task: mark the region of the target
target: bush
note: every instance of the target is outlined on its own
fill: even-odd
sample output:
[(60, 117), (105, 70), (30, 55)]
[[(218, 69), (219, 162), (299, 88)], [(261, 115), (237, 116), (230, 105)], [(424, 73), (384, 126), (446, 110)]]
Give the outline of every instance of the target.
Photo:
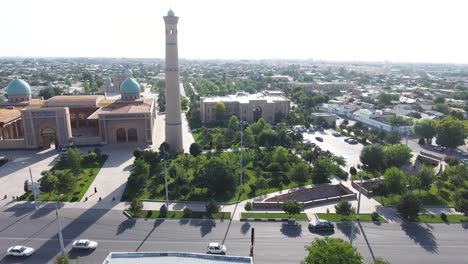
[(60, 255), (56, 258), (55, 263), (56, 264), (70, 264), (71, 262), (68, 256), (69, 255), (63, 254), (65, 255)]
[(253, 207), (253, 206), (252, 202), (247, 202), (245, 205), (244, 209), (247, 211), (252, 211)]
[(184, 216), (191, 216), (192, 212), (192, 209), (189, 207), (185, 207), (183, 210)]
[(31, 192), (30, 191), (28, 187), (28, 185), (29, 181), (27, 180), (25, 180), (23, 188), (24, 188), (24, 192), (27, 193)]
[(397, 206), (397, 210), (401, 217), (407, 220), (412, 221), (416, 220), (416, 219), (418, 215), (423, 209), (423, 208), (420, 202), (417, 198), (413, 193), (406, 193), (401, 196), (401, 198), (399, 203)]
[(95, 152), (89, 152), (85, 159), (88, 162), (93, 162), (97, 160), (98, 156)]
[(341, 179), (345, 181), (348, 179), (349, 174), (345, 171), (342, 169), (338, 167), (336, 170), (335, 175)]
[(160, 207), (160, 211), (159, 216), (161, 218), (165, 218), (167, 216), (168, 210), (167, 206), (164, 204)]
[(349, 173), (354, 176), (355, 175), (357, 174), (357, 171), (355, 167), (354, 166), (350, 168)]
[(424, 138), (420, 138), (419, 137), (418, 144), (423, 145), (426, 143)]
[(207, 204), (206, 206), (206, 210), (209, 215), (213, 215), (211, 214), (215, 213), (219, 212), (219, 206), (214, 200), (210, 200)]
[(282, 204), (282, 210), (286, 212), (287, 214), (291, 215), (298, 214), (301, 212), (303, 205), (297, 202), (297, 201), (289, 200), (291, 201), (287, 201)]
[(442, 221), (447, 222), (447, 215), (445, 213), (441, 213), (440, 217)]
[(336, 206), (335, 204), (335, 209), (336, 213), (342, 215), (347, 216), (355, 212), (355, 209), (348, 200), (341, 200)]
[(128, 210), (134, 214), (138, 214), (143, 208), (143, 203), (140, 199), (134, 198), (136, 199), (133, 199)]
[(102, 156), (102, 150), (98, 147), (97, 147), (93, 150), (94, 154), (95, 152), (97, 156), (100, 157)]
[(371, 215), (372, 222), (373, 221), (379, 221), (379, 214), (377, 212), (373, 212)]
[(444, 160), (448, 165), (452, 166), (456, 166), (460, 164), (460, 161), (454, 156), (446, 156), (445, 155)]

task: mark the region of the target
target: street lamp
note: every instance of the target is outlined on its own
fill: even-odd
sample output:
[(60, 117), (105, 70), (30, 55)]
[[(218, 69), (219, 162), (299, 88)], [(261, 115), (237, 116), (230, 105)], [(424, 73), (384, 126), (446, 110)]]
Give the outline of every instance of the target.
[(240, 159), (240, 188), (239, 199), (242, 194), (243, 190), (243, 125), (247, 124), (248, 123), (244, 121), (240, 121)]
[(55, 206), (56, 204), (56, 216), (58, 223), (58, 227), (59, 237), (61, 249), (62, 255), (65, 255), (64, 244), (63, 240), (61, 224), (59, 215), (58, 210), (58, 204), (59, 200), (62, 196), (64, 194), (60, 194), (59, 197), (58, 196)]
[(357, 209), (356, 220), (359, 221), (360, 219), (360, 208), (361, 198), (362, 190), (363, 178), (363, 174), (362, 167), (361, 165), (360, 172), (360, 182), (359, 189), (358, 204)]

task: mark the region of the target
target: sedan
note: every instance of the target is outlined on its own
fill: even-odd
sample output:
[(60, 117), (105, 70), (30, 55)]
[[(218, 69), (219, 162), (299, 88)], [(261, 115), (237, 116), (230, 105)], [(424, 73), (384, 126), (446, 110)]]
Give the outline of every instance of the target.
[(209, 243), (208, 247), (207, 248), (207, 254), (218, 254), (225, 255), (227, 250), (225, 246), (219, 243)]
[(331, 133), (333, 134), (332, 135), (336, 137), (340, 137), (341, 135), (341, 133), (335, 131)]
[(318, 219), (318, 220), (311, 221), (308, 226), (310, 230), (319, 231), (333, 231), (334, 229), (334, 225), (330, 222), (331, 221)]
[(19, 245), (11, 247), (7, 250), (7, 255), (13, 256), (17, 256), (21, 257), (30, 256), (32, 253), (33, 255), (34, 250), (33, 248)]
[(321, 137), (315, 137), (316, 140), (322, 142), (323, 142), (323, 138)]
[(84, 249), (93, 250), (97, 248), (98, 244), (96, 241), (93, 241), (85, 239), (81, 239), (79, 240), (75, 240), (72, 245), (72, 248), (77, 249)]

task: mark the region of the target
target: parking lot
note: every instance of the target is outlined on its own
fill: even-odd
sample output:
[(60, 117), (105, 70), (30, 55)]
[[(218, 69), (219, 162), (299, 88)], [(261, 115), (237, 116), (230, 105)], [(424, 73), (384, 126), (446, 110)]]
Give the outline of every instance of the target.
[[(350, 144), (344, 141), (345, 136), (341, 136), (337, 137), (332, 135), (333, 129), (328, 129), (323, 131), (309, 132), (304, 132), (303, 135), (304, 140), (309, 140), (319, 146), (322, 150), (326, 151), (327, 150), (338, 156), (342, 156), (346, 160), (347, 164), (347, 168), (354, 166), (360, 163), (359, 157), (362, 149), (363, 145), (359, 143), (357, 144)], [(323, 138), (323, 142), (317, 140), (316, 137), (320, 137)]]

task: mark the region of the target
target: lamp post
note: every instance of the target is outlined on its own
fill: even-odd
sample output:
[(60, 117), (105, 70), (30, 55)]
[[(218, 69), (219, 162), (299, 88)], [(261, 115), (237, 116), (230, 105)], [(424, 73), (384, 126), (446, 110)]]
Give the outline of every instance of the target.
[(166, 163), (166, 155), (164, 155), (164, 171), (165, 187), (165, 192), (166, 204), (167, 209), (169, 205), (168, 194), (168, 185), (167, 180)]
[(362, 167), (361, 165), (360, 172), (360, 184), (359, 188), (358, 203), (357, 209), (356, 220), (359, 221), (360, 219), (360, 206), (361, 200), (362, 188), (363, 176)]
[(59, 200), (62, 196), (64, 194), (60, 194), (59, 197), (58, 196), (55, 206), (56, 204), (56, 216), (58, 223), (58, 228), (60, 244), (62, 255), (65, 255), (64, 244), (63, 240), (61, 224), (59, 215), (58, 210), (58, 204)]
[(242, 121), (240, 121), (240, 188), (239, 197), (242, 195), (243, 191), (243, 125), (244, 125), (248, 122)]
[(30, 167), (29, 169), (30, 176), (31, 182), (31, 187), (33, 194), (35, 204), (35, 208), (37, 211), (38, 207), (36, 196), (35, 184), (34, 183), (32, 174), (31, 169)]

